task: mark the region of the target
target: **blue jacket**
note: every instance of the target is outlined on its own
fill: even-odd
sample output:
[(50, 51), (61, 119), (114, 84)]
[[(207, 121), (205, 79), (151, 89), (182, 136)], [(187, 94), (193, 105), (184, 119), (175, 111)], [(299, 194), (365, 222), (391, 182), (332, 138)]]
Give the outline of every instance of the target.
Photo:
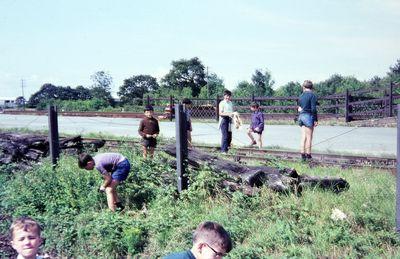
[(264, 129), (264, 114), (260, 111), (256, 111), (252, 113), (251, 118), (251, 124), (250, 128), (253, 130), (258, 127), (258, 133), (262, 133)]

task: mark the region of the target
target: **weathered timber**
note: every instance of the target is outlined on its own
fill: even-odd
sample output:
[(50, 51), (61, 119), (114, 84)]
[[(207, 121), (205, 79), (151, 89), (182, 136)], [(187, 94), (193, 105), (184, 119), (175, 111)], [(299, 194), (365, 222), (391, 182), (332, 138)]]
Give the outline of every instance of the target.
[[(213, 169), (217, 174), (222, 173), (227, 173), (233, 180), (227, 180), (222, 183), (231, 190), (240, 190), (249, 195), (257, 192), (261, 186), (266, 186), (271, 189), (278, 192), (289, 192), (300, 193), (304, 187), (318, 187), (324, 189), (330, 190), (337, 193), (349, 188), (349, 184), (345, 179), (337, 177), (322, 177), (303, 175), (299, 175), (295, 169), (287, 168), (279, 168), (267, 166), (249, 166), (233, 162), (212, 154), (204, 152), (198, 149), (189, 148), (188, 153), (188, 164), (195, 169), (199, 169), (202, 165), (206, 165)], [(170, 155), (176, 157), (176, 149), (175, 145), (167, 145), (163, 150)]]
[[(27, 169), (32, 162), (37, 162), (40, 158), (48, 156), (49, 152), (49, 147), (48, 136), (43, 135), (8, 133), (0, 133), (0, 165), (15, 163), (18, 163), (19, 168)], [(100, 140), (94, 141), (84, 142), (80, 136), (74, 136), (76, 137), (62, 138), (59, 143), (61, 151), (71, 154), (77, 154), (82, 152), (83, 150), (88, 149), (95, 151), (104, 145), (105, 141)]]

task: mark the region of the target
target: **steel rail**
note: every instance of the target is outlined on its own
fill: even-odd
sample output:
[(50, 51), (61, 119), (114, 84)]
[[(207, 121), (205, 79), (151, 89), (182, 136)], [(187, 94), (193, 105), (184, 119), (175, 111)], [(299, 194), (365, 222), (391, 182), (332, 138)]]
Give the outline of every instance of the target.
[[(339, 166), (343, 168), (354, 167), (389, 169), (395, 169), (397, 165), (395, 157), (381, 157), (366, 155), (368, 156), (334, 154), (328, 153), (313, 153), (311, 162), (313, 165), (330, 166)], [(236, 161), (259, 161), (272, 162), (278, 159), (286, 161), (299, 162), (300, 160), (300, 156), (299, 152), (294, 151), (271, 149), (263, 149), (244, 147), (239, 147), (237, 148), (232, 148), (229, 153), (225, 156)], [(121, 147), (121, 143), (136, 145), (140, 146), (140, 140), (128, 140), (102, 139), (106, 141), (105, 146), (111, 148), (116, 148)], [(219, 147), (206, 145), (194, 145), (194, 147), (208, 151), (219, 152)], [(83, 138), (84, 141), (102, 140), (98, 138)], [(162, 146), (163, 142), (159, 144)]]

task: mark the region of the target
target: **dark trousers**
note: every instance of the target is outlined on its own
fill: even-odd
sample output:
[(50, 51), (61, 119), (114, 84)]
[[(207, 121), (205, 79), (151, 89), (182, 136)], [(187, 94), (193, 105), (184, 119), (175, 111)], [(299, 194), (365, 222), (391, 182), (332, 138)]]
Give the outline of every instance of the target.
[(229, 131), (229, 127), (231, 122), (231, 118), (227, 116), (223, 117), (222, 118), (221, 124), (220, 126), (222, 135), (221, 144), (221, 152), (227, 152), (231, 144), (232, 138), (232, 132)]

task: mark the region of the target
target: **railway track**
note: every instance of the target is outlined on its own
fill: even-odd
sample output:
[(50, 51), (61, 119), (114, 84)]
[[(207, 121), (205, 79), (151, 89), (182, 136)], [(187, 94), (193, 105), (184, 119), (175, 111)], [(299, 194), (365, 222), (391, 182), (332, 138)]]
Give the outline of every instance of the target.
[[(397, 165), (395, 157), (358, 156), (352, 155), (345, 155), (322, 153), (312, 153), (313, 157), (311, 163), (315, 165), (328, 166), (339, 166), (344, 168), (351, 167), (364, 167), (386, 169), (390, 170), (395, 169)], [(236, 161), (276, 161), (277, 159), (287, 161), (299, 161), (300, 157), (298, 152), (272, 149), (266, 149), (246, 148), (243, 147), (239, 148), (235, 148), (231, 149), (227, 157)], [(141, 145), (139, 140), (122, 140), (103, 139), (106, 141), (105, 146), (111, 148), (115, 148), (120, 147), (122, 143), (134, 145)], [(215, 146), (200, 145), (196, 145), (193, 147), (212, 152), (219, 152), (219, 147)], [(83, 138), (83, 140), (89, 141), (94, 140), (101, 140), (94, 138)], [(163, 142), (159, 144), (162, 146)]]

